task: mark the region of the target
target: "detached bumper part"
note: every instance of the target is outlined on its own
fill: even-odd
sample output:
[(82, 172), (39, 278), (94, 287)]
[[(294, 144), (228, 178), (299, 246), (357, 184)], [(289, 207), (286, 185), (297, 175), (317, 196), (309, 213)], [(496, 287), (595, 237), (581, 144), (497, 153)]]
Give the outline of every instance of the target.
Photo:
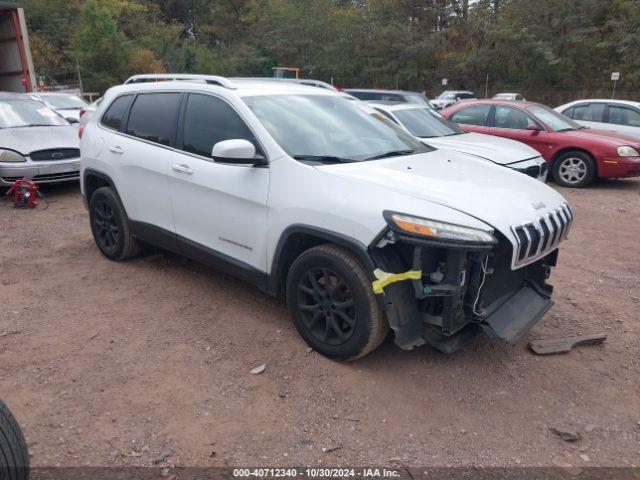
[(490, 316), (480, 323), (481, 329), (493, 338), (501, 339), (513, 345), (524, 336), (533, 326), (552, 306), (553, 302), (549, 297), (545, 296), (530, 286), (526, 285), (516, 292), (513, 296), (494, 311)]

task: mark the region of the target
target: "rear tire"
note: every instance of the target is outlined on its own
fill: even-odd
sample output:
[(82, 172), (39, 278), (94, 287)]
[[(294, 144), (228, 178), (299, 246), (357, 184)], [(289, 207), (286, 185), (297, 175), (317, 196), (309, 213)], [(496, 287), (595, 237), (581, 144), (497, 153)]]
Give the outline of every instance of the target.
[(103, 255), (112, 260), (120, 261), (135, 257), (141, 252), (141, 246), (137, 239), (132, 235), (127, 215), (116, 193), (109, 187), (101, 187), (95, 191), (91, 197), (89, 211), (91, 228), (95, 242)]
[(294, 325), (304, 340), (315, 350), (327, 357), (342, 360), (354, 360), (375, 350), (386, 337), (389, 327), (386, 319), (380, 310), (369, 279), (364, 268), (355, 255), (347, 250), (332, 244), (325, 244), (310, 249), (301, 254), (294, 262), (287, 277), (287, 301), (293, 317)]
[(562, 154), (553, 162), (552, 173), (555, 182), (559, 185), (571, 188), (581, 188), (590, 184), (593, 180), (596, 174), (596, 168), (594, 160), (589, 154), (579, 151), (570, 151)]
[(4, 403), (0, 399), (0, 478), (4, 480), (26, 480), (29, 475), (29, 458), (28, 449), (22, 432), (15, 418)]

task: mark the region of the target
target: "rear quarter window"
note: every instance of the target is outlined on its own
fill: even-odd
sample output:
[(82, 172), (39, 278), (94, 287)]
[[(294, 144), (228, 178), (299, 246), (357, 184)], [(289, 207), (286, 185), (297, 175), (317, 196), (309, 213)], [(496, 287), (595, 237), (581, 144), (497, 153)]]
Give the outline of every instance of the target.
[(121, 130), (124, 117), (130, 103), (132, 95), (122, 95), (124, 96), (117, 97), (111, 104), (103, 115), (100, 123), (105, 127), (119, 131)]

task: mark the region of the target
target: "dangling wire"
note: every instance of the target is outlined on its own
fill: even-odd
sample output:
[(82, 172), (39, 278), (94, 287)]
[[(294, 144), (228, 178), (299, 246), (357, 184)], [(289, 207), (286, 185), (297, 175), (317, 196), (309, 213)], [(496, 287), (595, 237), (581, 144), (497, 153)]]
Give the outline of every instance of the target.
[(481, 282), (479, 286), (473, 308), (473, 313), (481, 317), (481, 313), (477, 311), (478, 304), (482, 289), (486, 279), (487, 270), (489, 255), (486, 255), (484, 262), (480, 265), (482, 265), (482, 270), (483, 274)]

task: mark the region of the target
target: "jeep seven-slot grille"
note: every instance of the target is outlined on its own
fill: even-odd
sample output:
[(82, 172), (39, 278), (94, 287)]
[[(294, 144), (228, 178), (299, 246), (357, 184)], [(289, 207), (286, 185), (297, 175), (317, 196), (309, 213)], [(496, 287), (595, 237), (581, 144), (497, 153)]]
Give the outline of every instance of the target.
[(573, 218), (573, 214), (569, 206), (565, 204), (551, 213), (540, 217), (533, 222), (518, 226), (513, 228), (517, 241), (516, 265), (520, 265), (525, 264), (544, 255), (557, 247), (560, 242), (567, 236)]

